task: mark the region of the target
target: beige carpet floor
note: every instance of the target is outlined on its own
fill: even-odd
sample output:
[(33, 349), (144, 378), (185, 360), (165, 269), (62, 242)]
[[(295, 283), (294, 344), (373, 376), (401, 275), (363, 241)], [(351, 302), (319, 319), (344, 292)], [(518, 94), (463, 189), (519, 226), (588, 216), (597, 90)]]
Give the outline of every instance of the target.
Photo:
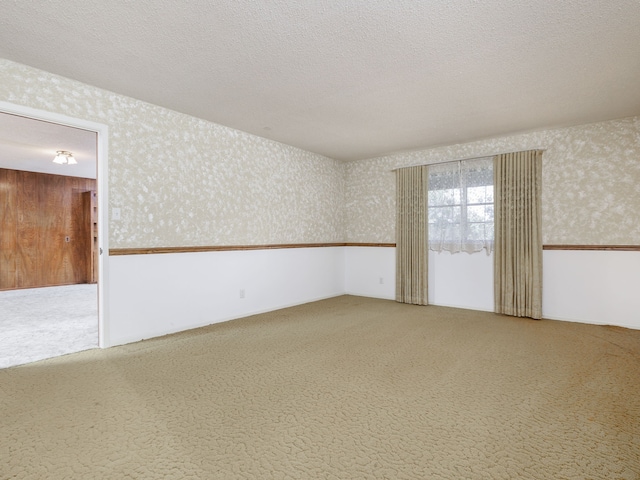
[(450, 308), (408, 306), (389, 301), (345, 296), (107, 350), (91, 350), (0, 371), (0, 479), (604, 479), (640, 479), (640, 331), (553, 321), (536, 321)]

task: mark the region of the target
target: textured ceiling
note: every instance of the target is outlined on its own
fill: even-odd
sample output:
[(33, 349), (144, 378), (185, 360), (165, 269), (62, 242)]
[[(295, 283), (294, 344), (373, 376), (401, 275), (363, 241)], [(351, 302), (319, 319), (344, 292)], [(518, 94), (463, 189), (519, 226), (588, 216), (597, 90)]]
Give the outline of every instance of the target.
[(0, 56), (136, 98), (342, 160), (349, 160), (551, 127), (586, 123), (640, 114), (640, 2), (636, 0), (549, 0), (423, 1), (413, 0), (325, 1), (177, 0), (65, 0), (35, 1), (3, 0), (0, 21)]

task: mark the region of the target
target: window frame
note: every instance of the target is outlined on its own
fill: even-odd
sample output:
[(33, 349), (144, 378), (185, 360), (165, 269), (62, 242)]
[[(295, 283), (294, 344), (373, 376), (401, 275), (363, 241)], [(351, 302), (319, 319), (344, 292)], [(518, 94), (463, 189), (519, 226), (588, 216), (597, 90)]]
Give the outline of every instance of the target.
[[(427, 223), (430, 230), (428, 237), (428, 245), (430, 250), (440, 251), (447, 250), (452, 252), (465, 251), (472, 253), (486, 249), (488, 255), (493, 249), (493, 243), (495, 238), (493, 213), (494, 201), (493, 166), (488, 160), (492, 157), (483, 157), (478, 159), (457, 161), (457, 175), (454, 171), (451, 175), (457, 185), (452, 184), (450, 188), (438, 189), (432, 189), (431, 173), (429, 177), (427, 207)], [(459, 237), (457, 241), (459, 248), (453, 246), (454, 242), (445, 238), (437, 240), (433, 239), (432, 232), (438, 222), (443, 220), (434, 217), (433, 213), (439, 210), (449, 208), (459, 209), (459, 222), (450, 222), (448, 228), (454, 228), (458, 229)], [(477, 160), (487, 162), (487, 170), (491, 170), (490, 181), (481, 181), (481, 174), (478, 177), (480, 184), (470, 184), (469, 168), (463, 172), (462, 162), (472, 162)], [(490, 192), (484, 191), (484, 201), (469, 203), (469, 189), (476, 187), (491, 187)], [(446, 198), (448, 189), (452, 191), (452, 196), (454, 200), (459, 196), (459, 203), (439, 203), (434, 205), (432, 192), (442, 192), (442, 198)], [(470, 221), (469, 216), (470, 207), (483, 207), (485, 211), (485, 221)], [(484, 226), (485, 239), (474, 239), (472, 234), (474, 224)], [(492, 212), (490, 221), (486, 219), (486, 207), (491, 207)], [(490, 235), (486, 237), (488, 225), (491, 225)], [(439, 173), (433, 173), (435, 177)], [(486, 200), (491, 197), (491, 201)], [(438, 230), (444, 227), (440, 226)]]

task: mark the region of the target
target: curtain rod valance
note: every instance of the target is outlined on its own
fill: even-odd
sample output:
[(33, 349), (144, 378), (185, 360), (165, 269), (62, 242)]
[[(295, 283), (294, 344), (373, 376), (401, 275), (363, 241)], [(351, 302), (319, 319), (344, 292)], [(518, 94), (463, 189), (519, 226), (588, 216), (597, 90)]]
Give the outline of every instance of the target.
[(391, 171), (401, 170), (399, 169), (421, 166), (436, 165), (463, 161), (474, 160), (493, 157), (497, 155), (501, 155), (505, 154), (516, 153), (523, 151), (538, 151), (543, 152), (547, 150), (543, 148), (531, 148), (533, 149), (522, 150), (518, 150), (503, 152), (499, 152), (485, 155), (465, 157), (461, 158), (441, 161), (436, 161), (429, 163), (409, 164), (411, 165), (402, 166), (391, 169)]

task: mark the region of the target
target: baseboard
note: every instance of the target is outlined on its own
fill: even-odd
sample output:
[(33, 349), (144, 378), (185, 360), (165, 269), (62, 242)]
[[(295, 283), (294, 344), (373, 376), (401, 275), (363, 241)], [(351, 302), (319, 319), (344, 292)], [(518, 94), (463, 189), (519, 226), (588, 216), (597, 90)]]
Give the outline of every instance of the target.
[(363, 297), (368, 298), (373, 298), (387, 300), (395, 300), (395, 296), (375, 295), (367, 294), (356, 292), (351, 291), (347, 291), (343, 293), (343, 295), (347, 295)]
[(484, 312), (494, 313), (494, 310), (490, 309), (485, 309), (469, 306), (464, 306), (447, 304), (439, 303), (429, 303), (429, 305), (443, 307), (461, 309), (477, 311)]
[(625, 328), (635, 330), (640, 330), (640, 326), (622, 323), (617, 323), (615, 324), (603, 322), (590, 321), (582, 319), (577, 319), (565, 317), (554, 317), (543, 314), (543, 320), (559, 321), (563, 322), (578, 323), (589, 325), (592, 325)]

